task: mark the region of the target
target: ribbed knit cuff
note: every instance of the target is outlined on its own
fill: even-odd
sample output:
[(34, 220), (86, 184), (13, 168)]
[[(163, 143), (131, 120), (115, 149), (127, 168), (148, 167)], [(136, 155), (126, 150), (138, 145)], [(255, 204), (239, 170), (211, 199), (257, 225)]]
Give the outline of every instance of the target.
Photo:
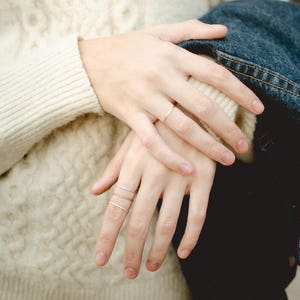
[(78, 46), (77, 34), (73, 34), (59, 41), (50, 48), (33, 50), (28, 57), (22, 57), (16, 64), (3, 67), (0, 71), (0, 155), (1, 159), (0, 168), (1, 173), (6, 170), (23, 155), (37, 142), (57, 128), (63, 126), (77, 117), (86, 113), (104, 114), (99, 103), (82, 63)]
[[(91, 86), (87, 75), (83, 67), (80, 57), (76, 35), (72, 35), (62, 41), (49, 50), (40, 51), (35, 55), (30, 56), (26, 62), (22, 61), (22, 63), (6, 73), (1, 72), (0, 79), (0, 95), (5, 104), (0, 107), (1, 123), (5, 122), (5, 136), (9, 136), (13, 139), (10, 141), (19, 140), (32, 134), (36, 135), (37, 131), (41, 131), (54, 128), (64, 124), (73, 119), (80, 114), (92, 112), (100, 114), (102, 113), (96, 96)], [(30, 130), (35, 127), (37, 130)]]

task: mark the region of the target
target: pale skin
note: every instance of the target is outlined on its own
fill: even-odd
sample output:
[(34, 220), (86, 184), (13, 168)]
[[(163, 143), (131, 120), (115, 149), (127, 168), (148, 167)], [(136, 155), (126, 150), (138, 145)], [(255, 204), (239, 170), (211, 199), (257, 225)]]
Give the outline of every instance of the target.
[[(213, 102), (189, 84), (186, 80), (191, 76), (220, 90), (241, 106), (256, 114), (262, 113), (264, 107), (255, 94), (224, 68), (213, 62), (174, 45), (184, 40), (223, 38), (227, 33), (227, 28), (221, 25), (208, 25), (195, 20), (180, 23), (160, 26), (106, 38), (83, 41), (79, 45), (84, 65), (103, 110), (115, 116), (133, 129), (121, 148), (93, 189), (94, 194), (103, 193), (116, 182), (134, 191), (139, 189), (132, 206), (132, 211), (126, 234), (126, 245), (124, 263), (125, 273), (128, 278), (134, 278), (138, 275), (145, 239), (158, 199), (163, 197), (163, 204), (160, 212), (153, 244), (148, 257), (147, 268), (151, 271), (157, 270), (164, 260), (175, 229), (181, 204), (184, 194), (190, 193), (190, 208), (186, 230), (178, 250), (179, 257), (186, 258), (192, 251), (198, 239), (204, 220), (210, 191), (214, 176), (216, 161), (228, 166), (235, 161), (234, 151), (241, 153), (247, 151), (248, 144), (244, 135), (235, 123)], [(121, 226), (126, 218), (127, 212), (114, 205), (108, 205), (97, 244), (95, 258), (98, 265), (103, 266), (109, 259)], [(129, 210), (133, 194), (116, 187), (112, 200), (120, 206)], [(223, 140), (224, 144), (216, 140), (197, 124), (204, 121)], [(173, 103), (178, 103), (182, 109), (176, 106), (172, 109)]]
[[(163, 138), (159, 135), (153, 123), (157, 120), (163, 120), (175, 101), (198, 119), (204, 122), (212, 129), (230, 146), (237, 152), (245, 152), (248, 148), (248, 143), (244, 135), (237, 125), (213, 102), (196, 89), (186, 82), (190, 76), (215, 87), (232, 98), (235, 102), (256, 114), (261, 113), (264, 108), (261, 102), (252, 91), (243, 84), (227, 70), (216, 63), (199, 56), (177, 46), (175, 44), (187, 39), (212, 39), (224, 37), (227, 33), (227, 28), (222, 25), (209, 25), (196, 20), (191, 20), (182, 23), (158, 26), (115, 36), (84, 41), (80, 41), (79, 46), (84, 66), (88, 74), (103, 110), (115, 116), (133, 129), (143, 144), (155, 158), (172, 170), (184, 175), (189, 175), (193, 170), (192, 164), (167, 145)], [(233, 151), (214, 139), (191, 118), (175, 107), (164, 123), (184, 140), (212, 159), (225, 165), (231, 165), (235, 159)]]
[[(184, 194), (190, 194), (189, 214), (185, 233), (177, 251), (179, 257), (184, 258), (188, 257), (196, 244), (205, 219), (209, 195), (215, 172), (215, 162), (184, 141), (161, 122), (157, 122), (156, 127), (159, 133), (166, 141), (169, 146), (176, 148), (179, 154), (193, 162), (194, 172), (188, 176), (183, 176), (169, 169), (154, 158), (141, 142), (137, 135), (131, 133), (127, 138), (119, 151), (107, 167), (102, 177), (98, 180), (93, 189), (93, 194), (99, 194), (104, 192), (117, 182), (112, 199), (116, 203), (129, 210), (131, 208), (131, 215), (126, 232), (126, 241), (124, 261), (124, 271), (126, 276), (131, 279), (138, 276), (145, 241), (151, 220), (155, 211), (159, 198), (163, 199), (161, 208), (151, 249), (149, 253), (146, 266), (149, 271), (156, 271), (162, 264), (167, 254), (176, 226)], [(118, 234), (127, 214), (124, 210), (112, 205), (108, 205), (105, 214), (101, 230), (95, 250), (95, 261), (100, 266), (105, 265), (112, 253)], [(133, 203), (131, 200), (133, 196), (130, 192), (122, 190), (118, 186), (127, 187), (133, 191), (138, 190)]]

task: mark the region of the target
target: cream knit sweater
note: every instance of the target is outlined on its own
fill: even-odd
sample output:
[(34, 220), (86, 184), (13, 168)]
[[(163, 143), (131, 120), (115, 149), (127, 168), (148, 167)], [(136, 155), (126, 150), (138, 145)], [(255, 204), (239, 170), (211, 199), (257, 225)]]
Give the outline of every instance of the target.
[[(44, 0), (8, 1), (0, 0), (0, 221), (0, 299), (14, 300), (67, 299), (73, 300), (104, 299), (163, 299), (182, 300), (190, 296), (175, 253), (171, 248), (162, 269), (154, 273), (148, 272), (143, 265), (138, 279), (131, 281), (123, 276), (124, 232), (122, 230), (109, 264), (102, 268), (96, 266), (93, 260), (93, 252), (104, 212), (111, 193), (95, 197), (90, 194), (91, 185), (102, 171), (128, 132), (128, 128), (102, 111), (81, 62), (77, 43), (78, 37), (91, 38), (110, 35), (160, 23), (176, 22), (199, 16), (210, 7), (208, 2), (191, 0), (90, 0), (82, 1), (76, 0), (60, 1)], [(241, 110), (228, 98), (210, 87), (191, 79), (190, 83), (196, 86), (218, 102), (234, 120)], [(253, 115), (243, 115), (248, 133), (251, 138), (254, 126)], [(155, 223), (153, 221), (145, 248), (148, 253)]]

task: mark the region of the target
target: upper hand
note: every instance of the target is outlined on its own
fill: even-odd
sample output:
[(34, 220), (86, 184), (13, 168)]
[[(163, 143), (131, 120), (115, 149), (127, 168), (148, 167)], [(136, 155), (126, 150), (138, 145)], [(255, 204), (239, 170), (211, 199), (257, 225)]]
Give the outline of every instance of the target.
[(227, 70), (216, 63), (199, 56), (175, 45), (183, 40), (194, 39), (204, 39), (223, 38), (227, 33), (227, 27), (220, 25), (213, 25), (205, 24), (197, 20), (191, 20), (182, 23), (156, 26), (151, 28), (105, 38), (80, 41), (79, 46), (83, 62), (102, 107), (106, 111), (124, 122), (133, 129), (144, 145), (151, 152), (153, 156), (169, 168), (183, 174), (190, 174), (192, 170), (191, 164), (179, 154), (174, 152), (159, 135), (153, 123), (158, 119), (162, 121), (182, 138), (209, 157), (225, 165), (233, 164), (235, 158), (233, 152), (217, 141), (206, 132), (191, 118), (185, 114), (177, 107), (172, 108), (175, 101), (198, 119), (205, 123), (213, 130), (229, 145), (238, 152), (243, 152), (247, 150), (247, 143), (243, 133), (216, 104), (188, 83), (187, 79), (191, 76), (213, 86), (222, 91), (239, 104), (256, 114), (262, 112), (264, 105), (252, 106), (258, 100), (254, 93), (243, 84)]

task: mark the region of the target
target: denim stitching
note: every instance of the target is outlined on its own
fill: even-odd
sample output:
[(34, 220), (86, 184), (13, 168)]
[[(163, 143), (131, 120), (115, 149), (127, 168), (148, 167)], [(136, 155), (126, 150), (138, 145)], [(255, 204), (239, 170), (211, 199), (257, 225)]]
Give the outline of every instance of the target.
[(300, 94), (297, 94), (293, 92), (281, 87), (274, 84), (270, 83), (267, 81), (260, 79), (257, 78), (253, 76), (240, 72), (239, 72), (235, 70), (225, 66), (227, 69), (233, 72), (243, 76), (248, 77), (257, 81), (259, 81), (266, 84), (276, 88), (284, 91), (293, 95), (297, 97), (300, 97)]
[[(300, 89), (300, 85), (297, 84), (290, 80), (272, 72), (266, 69), (263, 69), (256, 66), (253, 66), (249, 64), (236, 60), (229, 58), (223, 55), (220, 51), (216, 50), (217, 54), (221, 57), (225, 59), (234, 63), (237, 63), (248, 67), (253, 68), (257, 70), (268, 74), (274, 77), (276, 77), (292, 85), (298, 89)], [(293, 93), (292, 91), (291, 93)]]

